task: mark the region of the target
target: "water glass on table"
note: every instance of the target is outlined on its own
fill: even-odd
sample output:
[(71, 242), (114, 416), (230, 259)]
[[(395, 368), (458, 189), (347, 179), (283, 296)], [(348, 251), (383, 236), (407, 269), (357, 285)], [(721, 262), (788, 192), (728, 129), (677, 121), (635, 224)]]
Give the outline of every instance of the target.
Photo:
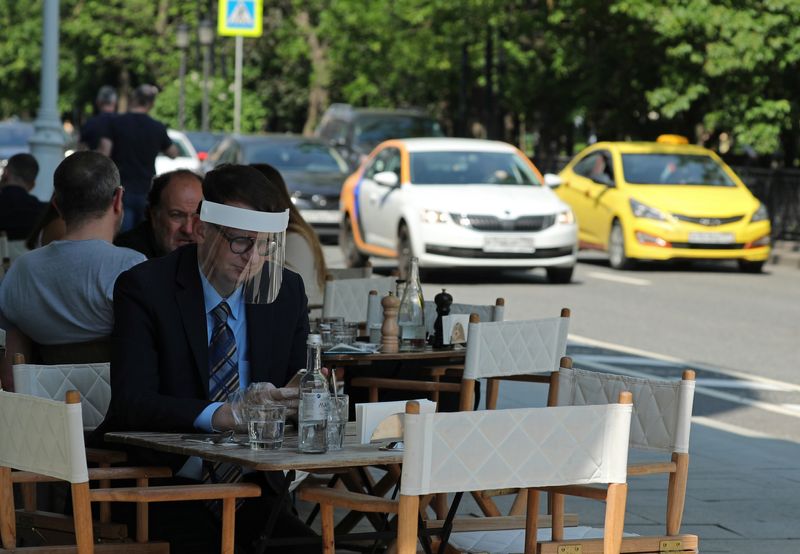
[(342, 448), (346, 425), (348, 420), (349, 408), (349, 397), (345, 394), (341, 394), (336, 396), (330, 396), (329, 401), (327, 434), (328, 450), (341, 450)]
[(284, 436), (286, 406), (279, 404), (264, 404), (260, 405), (250, 405), (245, 408), (245, 414), (248, 429), (250, 448), (254, 450), (273, 450), (281, 448)]

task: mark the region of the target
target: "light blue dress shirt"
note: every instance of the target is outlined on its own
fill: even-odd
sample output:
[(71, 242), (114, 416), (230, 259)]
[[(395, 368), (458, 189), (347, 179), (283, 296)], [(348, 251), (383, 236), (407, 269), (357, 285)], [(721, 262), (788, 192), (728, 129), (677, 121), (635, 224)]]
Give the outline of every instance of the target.
[[(249, 353), (247, 335), (247, 323), (245, 305), (241, 286), (226, 299), (222, 298), (207, 279), (202, 270), (198, 266), (204, 297), (208, 340), (210, 346), (210, 339), (215, 322), (212, 313), (213, 309), (222, 301), (226, 300), (231, 310), (231, 314), (227, 321), (234, 335), (237, 347), (239, 379), (239, 389), (246, 389), (250, 382), (249, 359)], [(194, 423), (195, 428), (205, 432), (214, 432), (211, 423), (214, 412), (224, 403), (214, 402), (199, 414)]]

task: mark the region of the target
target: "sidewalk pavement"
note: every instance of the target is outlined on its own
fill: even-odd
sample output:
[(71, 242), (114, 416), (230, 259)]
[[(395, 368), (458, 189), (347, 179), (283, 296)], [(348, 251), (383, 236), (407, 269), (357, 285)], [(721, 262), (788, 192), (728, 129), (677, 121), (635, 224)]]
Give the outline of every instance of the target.
[[(700, 553), (760, 554), (769, 553), (795, 554), (800, 552), (800, 443), (782, 440), (715, 421), (711, 418), (695, 416), (693, 420), (690, 445), (690, 465), (686, 500), (681, 533), (698, 535)], [(662, 535), (665, 530), (667, 475), (630, 477), (626, 512), (625, 531), (642, 535)], [(534, 384), (514, 383), (513, 388), (501, 383), (499, 407), (506, 408), (544, 405), (546, 398), (545, 387)], [(578, 514), (579, 524), (603, 528), (604, 505), (599, 502), (576, 498), (566, 498), (566, 512)], [(479, 509), (469, 495), (464, 495), (459, 511), (460, 515), (479, 514)], [(507, 511), (514, 497), (507, 496), (495, 499), (501, 510)], [(357, 530), (370, 531), (369, 525), (362, 521)], [(300, 506), (304, 515), (310, 507)], [(337, 509), (337, 519), (345, 513)]]
[(774, 243), (772, 251), (770, 255), (769, 264), (784, 265), (800, 269), (800, 242), (794, 241), (783, 241), (779, 240)]

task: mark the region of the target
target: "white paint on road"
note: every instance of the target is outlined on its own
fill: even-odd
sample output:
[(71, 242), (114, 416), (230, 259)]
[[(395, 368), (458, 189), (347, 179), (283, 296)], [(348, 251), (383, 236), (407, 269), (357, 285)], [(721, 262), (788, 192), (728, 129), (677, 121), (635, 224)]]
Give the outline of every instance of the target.
[(651, 286), (651, 281), (645, 279), (630, 277), (610, 273), (594, 271), (586, 272), (587, 276), (592, 278), (637, 286)]
[(704, 378), (697, 378), (696, 382), (698, 386), (713, 388), (743, 389), (752, 390), (788, 392), (793, 391), (792, 387), (785, 384), (775, 384), (758, 382), (750, 380), (745, 381), (741, 380)]
[(651, 364), (653, 359), (671, 363), (684, 368), (699, 369), (709, 372), (735, 378), (741, 380), (763, 383), (778, 387), (782, 390), (792, 392), (800, 392), (800, 385), (773, 379), (761, 376), (729, 369), (724, 369), (700, 363), (683, 360), (678, 358), (627, 346), (576, 335), (570, 334), (569, 339), (579, 344), (614, 350), (649, 359)]

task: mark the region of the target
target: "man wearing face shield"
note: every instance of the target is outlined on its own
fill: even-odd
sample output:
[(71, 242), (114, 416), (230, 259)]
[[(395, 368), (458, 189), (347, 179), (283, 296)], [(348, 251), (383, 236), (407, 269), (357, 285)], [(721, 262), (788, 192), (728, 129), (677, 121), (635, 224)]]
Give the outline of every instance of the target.
[[(305, 363), (305, 344), (308, 332), (307, 301), (301, 277), (283, 267), (285, 231), (289, 212), (276, 212), (263, 175), (252, 167), (227, 165), (207, 173), (203, 185), (203, 199), (196, 228), (198, 244), (180, 247), (167, 256), (151, 260), (119, 276), (114, 293), (115, 320), (111, 372), (112, 398), (107, 417), (98, 433), (119, 430), (186, 432), (224, 431), (234, 426), (229, 398), (253, 382), (274, 384), (274, 400), (296, 403), (296, 389), (281, 389)], [(195, 511), (162, 504), (151, 507), (151, 536), (171, 541), (171, 552), (218, 552), (219, 535), (212, 525), (203, 525), (211, 516), (202, 503), (196, 503)], [(266, 492), (260, 499), (249, 499), (237, 513), (237, 543), (246, 549), (258, 536), (283, 480), (259, 473), (244, 477), (259, 482)], [(132, 453), (142, 463), (170, 464), (180, 478), (209, 481), (209, 470), (198, 460), (150, 452)], [(290, 506), (282, 506), (275, 533), (294, 536), (311, 532), (290, 513)]]

